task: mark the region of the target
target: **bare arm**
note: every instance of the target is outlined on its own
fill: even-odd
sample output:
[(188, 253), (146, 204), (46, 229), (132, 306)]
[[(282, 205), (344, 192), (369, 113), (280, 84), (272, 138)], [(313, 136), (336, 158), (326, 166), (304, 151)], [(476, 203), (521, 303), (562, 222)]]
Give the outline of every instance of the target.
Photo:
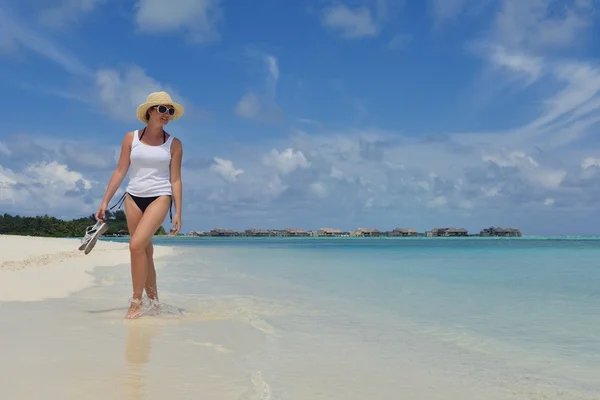
[(172, 184), (173, 197), (176, 210), (176, 215), (181, 219), (182, 209), (182, 185), (181, 176), (182, 154), (183, 153), (182, 144), (180, 140), (175, 137), (172, 144), (172, 155), (170, 175), (171, 184)]
[(122, 142), (120, 155), (118, 163), (109, 181), (102, 203), (105, 209), (123, 181), (126, 175), (130, 165), (130, 157), (131, 145), (133, 137), (133, 132), (128, 132), (125, 136)]

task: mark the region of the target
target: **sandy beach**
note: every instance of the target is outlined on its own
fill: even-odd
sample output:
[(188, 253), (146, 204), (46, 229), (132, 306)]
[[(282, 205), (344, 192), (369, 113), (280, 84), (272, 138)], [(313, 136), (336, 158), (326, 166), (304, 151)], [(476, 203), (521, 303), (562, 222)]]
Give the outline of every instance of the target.
[[(488, 337), (477, 337), (445, 330), (442, 325), (425, 328), (406, 319), (407, 313), (369, 304), (368, 279), (361, 279), (359, 286), (351, 286), (349, 298), (341, 290), (339, 274), (327, 275), (334, 269), (333, 260), (342, 256), (324, 251), (318, 254), (297, 252), (291, 257), (288, 249), (200, 246), (187, 240), (156, 239), (155, 243), (156, 265), (163, 313), (134, 320), (125, 320), (130, 287), (128, 242), (101, 240), (88, 256), (77, 250), (79, 240), (0, 235), (0, 373), (4, 381), (0, 394), (7, 399), (175, 399), (205, 398), (234, 400), (309, 399), (332, 400), (386, 399), (459, 400), (572, 400), (597, 399), (595, 365), (579, 365), (577, 374), (570, 373), (572, 364), (507, 347)], [(413, 294), (419, 287), (419, 280), (410, 281)], [(324, 291), (315, 286), (326, 282)], [(346, 262), (343, 271), (353, 271)]]
[[(167, 292), (160, 317), (145, 317), (135, 320), (125, 319), (130, 289), (128, 244), (101, 240), (88, 256), (77, 250), (80, 240), (0, 235), (0, 328), (0, 373), (3, 377), (2, 399), (44, 399), (48, 400), (194, 398), (203, 397), (223, 399), (261, 398), (260, 372), (248, 371), (238, 362), (257, 348), (264, 339), (251, 313), (242, 312), (242, 318), (236, 318), (236, 308), (241, 305), (235, 300), (224, 302), (218, 300), (190, 301), (180, 297), (174, 300), (189, 311), (185, 316), (180, 308), (167, 304), (176, 296)], [(161, 283), (168, 282), (171, 247), (155, 245), (155, 262), (157, 273), (162, 275)]]
[[(81, 290), (93, 284), (93, 276), (89, 274), (94, 268), (129, 263), (128, 244), (103, 241), (98, 243), (92, 252), (87, 255), (77, 249), (80, 243), (80, 239), (72, 238), (52, 238), (10, 235), (0, 235), (0, 301), (39, 301), (52, 298), (62, 298)], [(155, 257), (159, 258), (171, 254), (171, 248), (166, 246), (155, 246)]]

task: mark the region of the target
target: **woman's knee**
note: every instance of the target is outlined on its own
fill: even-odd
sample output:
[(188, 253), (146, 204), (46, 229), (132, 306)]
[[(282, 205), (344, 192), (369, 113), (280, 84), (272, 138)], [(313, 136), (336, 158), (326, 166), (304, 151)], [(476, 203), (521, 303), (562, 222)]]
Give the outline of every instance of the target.
[(143, 240), (140, 239), (136, 237), (132, 237), (129, 244), (129, 248), (132, 253), (146, 253), (147, 251), (147, 243)]

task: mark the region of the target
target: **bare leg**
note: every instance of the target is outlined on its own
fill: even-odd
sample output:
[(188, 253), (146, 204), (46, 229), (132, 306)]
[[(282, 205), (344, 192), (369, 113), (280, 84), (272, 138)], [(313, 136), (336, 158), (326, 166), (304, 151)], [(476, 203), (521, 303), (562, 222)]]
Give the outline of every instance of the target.
[[(147, 249), (151, 245), (151, 241), (154, 234), (163, 222), (171, 202), (169, 196), (161, 196), (150, 204), (137, 223), (131, 237), (129, 246), (130, 250), (132, 282), (133, 288), (133, 299), (126, 317), (129, 318), (136, 318), (141, 305), (141, 299), (149, 273), (149, 262), (153, 258), (149, 258)], [(125, 203), (126, 213), (130, 210), (133, 210), (132, 221), (136, 219), (135, 210), (139, 211), (134, 202), (128, 198)], [(152, 270), (154, 271), (154, 266), (152, 261)]]
[[(143, 215), (142, 211), (130, 197), (129, 195), (126, 195), (124, 205), (126, 217), (130, 239), (134, 236), (138, 225)], [(133, 280), (133, 254), (130, 253), (131, 268), (132, 278)]]
[(148, 273), (145, 286), (145, 290), (148, 298), (158, 300), (158, 295), (156, 274), (154, 262), (153, 257), (153, 245), (151, 242), (146, 248), (146, 255), (148, 262)]
[[(146, 281), (145, 290), (148, 297), (152, 299), (157, 299), (158, 294), (157, 291), (156, 275), (153, 258), (153, 245), (151, 241), (146, 249), (146, 256), (148, 260), (148, 276)], [(127, 196), (125, 204), (126, 213), (128, 228), (131, 237), (134, 234), (138, 224), (143, 214), (134, 201)]]

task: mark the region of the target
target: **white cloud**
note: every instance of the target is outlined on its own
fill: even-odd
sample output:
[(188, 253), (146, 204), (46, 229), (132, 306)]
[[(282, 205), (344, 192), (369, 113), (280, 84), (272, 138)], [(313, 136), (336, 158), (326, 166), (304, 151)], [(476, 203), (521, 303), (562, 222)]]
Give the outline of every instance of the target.
[(255, 118), (259, 116), (261, 112), (261, 103), (259, 98), (257, 94), (251, 92), (245, 94), (239, 101), (236, 106), (235, 111), (238, 116), (246, 118), (251, 119)]
[(167, 3), (161, 0), (138, 0), (136, 4), (137, 11), (135, 18), (137, 29), (140, 33), (151, 34), (162, 34), (166, 32), (170, 32), (184, 30), (190, 39), (195, 42), (205, 43), (214, 41), (219, 39), (220, 35), (217, 31), (216, 25), (221, 17), (220, 0), (171, 0)]
[(15, 189), (15, 186), (18, 182), (19, 177), (15, 173), (9, 169), (5, 168), (0, 165), (0, 204), (2, 204), (6, 207), (8, 205), (14, 206), (16, 204), (25, 204), (26, 198), (28, 196), (23, 196), (21, 192)]
[[(227, 225), (222, 220), (261, 227), (268, 223), (308, 227), (313, 223), (343, 226), (371, 225), (386, 227), (397, 215), (420, 228), (435, 223), (435, 215), (447, 215), (452, 225), (461, 225), (473, 215), (485, 215), (488, 220), (497, 211), (511, 225), (517, 225), (516, 218), (544, 206), (552, 199), (552, 209), (578, 210), (600, 193), (600, 184), (596, 183), (600, 167), (600, 155), (593, 153), (580, 158), (565, 148), (555, 149), (550, 154), (540, 153), (534, 142), (526, 146), (519, 144), (498, 148), (493, 135), (478, 135), (476, 140), (461, 136), (460, 147), (453, 141), (426, 142), (414, 137), (368, 131), (341, 132), (335, 133), (324, 131), (312, 135), (300, 134), (291, 138), (289, 146), (263, 153), (253, 148), (239, 148), (239, 152), (226, 158), (215, 157), (208, 168), (194, 169), (192, 177), (185, 186), (186, 207), (202, 213), (203, 219), (197, 223)], [(103, 192), (112, 164), (96, 177), (74, 167), (76, 159), (51, 162), (52, 158), (62, 153), (41, 154), (45, 161), (0, 171), (0, 182), (12, 183), (10, 192), (4, 189), (1, 195), (6, 210), (21, 210), (25, 207), (41, 207), (33, 201), (39, 196), (52, 205), (53, 214), (68, 211), (65, 204), (72, 206), (74, 216), (92, 212)], [(37, 153), (40, 149), (64, 148), (38, 142), (39, 149), (30, 144), (7, 142), (12, 164), (23, 157), (26, 147)], [(318, 211), (313, 207), (317, 198), (319, 202)], [(184, 170), (185, 177), (191, 172)]]
[(485, 197), (494, 197), (498, 195), (499, 195), (500, 189), (498, 186), (493, 186), (495, 187), (481, 187), (481, 191)]
[(261, 95), (253, 91), (246, 92), (238, 102), (235, 108), (236, 115), (245, 118), (263, 122), (271, 122), (278, 121), (281, 116), (281, 111), (276, 102), (277, 83), (279, 79), (280, 72), (277, 58), (272, 55), (254, 51), (249, 52), (254, 57), (258, 57), (264, 65), (267, 73), (265, 80), (265, 94)]
[(532, 157), (526, 154), (522, 151), (511, 151), (508, 155), (494, 154), (484, 154), (482, 158), (484, 162), (490, 162), (495, 164), (501, 167), (506, 167), (527, 166), (538, 167), (539, 165)]
[(360, 7), (355, 9), (351, 9), (347, 6), (343, 4), (338, 4), (324, 10), (322, 21), (323, 25), (327, 27), (340, 32), (341, 36), (352, 39), (375, 36), (379, 34), (379, 29), (372, 15), (371, 10), (365, 7)]
[(581, 168), (586, 169), (588, 169), (594, 167), (600, 167), (600, 158), (596, 157), (588, 157), (581, 161)]
[(492, 48), (490, 52), (490, 58), (493, 64), (503, 68), (506, 68), (514, 72), (525, 74), (530, 78), (529, 83), (535, 81), (540, 77), (544, 67), (544, 61), (541, 57), (531, 56), (522, 52), (516, 51), (510, 51), (500, 45), (497, 45)]
[(327, 189), (326, 185), (322, 182), (314, 182), (310, 184), (310, 192), (316, 196), (322, 198), (326, 197), (328, 193), (327, 194)]
[(229, 182), (235, 182), (240, 174), (244, 173), (244, 169), (236, 169), (234, 166), (232, 161), (224, 159), (218, 157), (214, 157), (214, 163), (210, 167), (211, 170), (216, 173), (220, 176), (225, 180)]
[(25, 173), (33, 179), (37, 183), (45, 185), (58, 186), (68, 190), (76, 189), (80, 183), (84, 189), (91, 189), (93, 183), (89, 180), (84, 178), (82, 174), (76, 171), (69, 170), (67, 166), (54, 161), (48, 163), (44, 162), (31, 164), (25, 169)]
[(432, 199), (427, 202), (427, 205), (432, 208), (435, 208), (443, 206), (447, 204), (447, 200), (445, 196), (438, 196)]
[(97, 71), (96, 76), (95, 84), (100, 107), (110, 116), (117, 120), (126, 121), (132, 121), (136, 120), (136, 116), (135, 112), (138, 105), (146, 100), (147, 96), (152, 92), (166, 90), (171, 96), (174, 99), (186, 106), (186, 100), (170, 86), (163, 84), (148, 76), (142, 68), (135, 65), (126, 67), (123, 71), (119, 71), (112, 69), (102, 69)]
[[(146, 99), (147, 95), (154, 91), (165, 90), (175, 99), (189, 109), (187, 102), (175, 89), (148, 76), (142, 68), (136, 65), (129, 65), (121, 70), (109, 68), (94, 70), (88, 67), (74, 56), (62, 49), (52, 41), (36, 32), (5, 9), (0, 9), (0, 35), (6, 40), (10, 40), (54, 62), (78, 78), (83, 78), (84, 86), (69, 93), (62, 92), (57, 90), (55, 94), (95, 105), (105, 112), (109, 116), (120, 121), (135, 121), (135, 107)], [(90, 10), (96, 3), (90, 0), (90, 3), (75, 2), (74, 0), (65, 0), (63, 7), (82, 7)]]
[(108, 0), (61, 0), (58, 5), (49, 8), (45, 8), (39, 11), (38, 18), (42, 25), (55, 28), (63, 28), (77, 22), (80, 17), (84, 15), (89, 14), (99, 6), (106, 2)]
[[(34, 160), (48, 164), (57, 163), (61, 165), (68, 165), (71, 170), (79, 171), (84, 174), (91, 172), (103, 171), (114, 168), (118, 162), (113, 155), (120, 152), (120, 142), (109, 145), (93, 143), (94, 138), (87, 129), (78, 128), (73, 130), (77, 135), (77, 139), (69, 141), (49, 135), (21, 134), (6, 136), (1, 146), (4, 150), (0, 156), (1, 163), (12, 168), (24, 169), (27, 162)], [(91, 139), (88, 143), (87, 139)]]
[(275, 86), (279, 78), (279, 72), (278, 59), (271, 55), (265, 55), (265, 60), (269, 73), (267, 77), (267, 87), (269, 88), (270, 94), (274, 95)]
[(11, 155), (11, 151), (5, 143), (1, 142), (0, 143), (0, 154), (2, 154), (6, 156), (10, 156)]
[(493, 135), (495, 143), (503, 146), (512, 145), (519, 149), (536, 141), (546, 148), (560, 148), (584, 137), (590, 133), (590, 129), (600, 121), (600, 68), (584, 60), (564, 58), (561, 51), (569, 47), (580, 49), (586, 43), (583, 34), (591, 25), (593, 4), (590, 0), (581, 0), (559, 4), (553, 0), (502, 0), (499, 11), (495, 14), (489, 34), (484, 39), (476, 41), (472, 48), (484, 55), (493, 67), (509, 72), (507, 82), (518, 83), (520, 90), (528, 89), (533, 83), (544, 84), (549, 96), (538, 101), (539, 115), (528, 123), (506, 132), (498, 132)]
[[(416, 212), (421, 205), (438, 209), (456, 210), (458, 217), (462, 211), (482, 210), (487, 207), (523, 210), (529, 204), (542, 204), (547, 197), (559, 198), (563, 201), (577, 198), (577, 192), (565, 187), (571, 181), (580, 179), (577, 170), (578, 164), (565, 165), (550, 162), (551, 158), (535, 155), (537, 143), (515, 143), (502, 150), (498, 149), (495, 135), (474, 134), (470, 136), (455, 136), (458, 141), (424, 142), (408, 137), (367, 132), (352, 134), (347, 132), (338, 134), (324, 133), (312, 136), (301, 134), (293, 139), (294, 147), (311, 158), (313, 182), (308, 183), (310, 194), (324, 193), (320, 189), (327, 187), (327, 193), (336, 193), (329, 201), (338, 205), (351, 203), (356, 207), (369, 203), (373, 209), (386, 208)], [(372, 152), (364, 152), (365, 142), (369, 143)], [(304, 185), (304, 181), (288, 182), (293, 186)], [(401, 169), (396, 166), (400, 159), (402, 163)]]
[(289, 185), (285, 184), (277, 174), (271, 180), (267, 180), (264, 186), (265, 186), (264, 194), (270, 199), (278, 198), (285, 190), (289, 188)]
[(401, 50), (407, 47), (412, 40), (413, 38), (411, 35), (407, 34), (397, 34), (388, 42), (387, 47), (387, 49), (390, 50), (394, 51)]
[(17, 184), (18, 180), (18, 178), (14, 172), (0, 165), (0, 183), (2, 183), (6, 189), (6, 185), (13, 185)]
[[(549, 147), (560, 148), (584, 137), (590, 133), (590, 129), (600, 121), (600, 68), (595, 67), (583, 61), (555, 61), (547, 63), (545, 67), (549, 72), (549, 76), (546, 81), (549, 88), (556, 88), (555, 92), (544, 99), (538, 101), (540, 113), (528, 123), (505, 132), (499, 132), (493, 135), (497, 144), (519, 146), (541, 141), (543, 147)], [(460, 137), (475, 139), (469, 135), (456, 135)]]
[(117, 140), (111, 150), (111, 147), (100, 149), (95, 145), (74, 141), (72, 142), (64, 142), (59, 144), (56, 150), (59, 155), (70, 165), (80, 168), (102, 170), (114, 168), (117, 165), (120, 154), (120, 144)]
[(299, 168), (309, 168), (310, 164), (309, 162), (301, 151), (295, 151), (291, 148), (288, 148), (280, 152), (273, 148), (269, 153), (263, 156), (262, 163), (267, 166), (273, 167), (282, 174), (287, 174)]
[(344, 178), (344, 174), (341, 170), (334, 166), (332, 166), (331, 169), (330, 176), (333, 178), (338, 179), (342, 179)]
[(591, 0), (582, 0), (564, 3), (553, 0), (501, 0), (500, 9), (494, 16), (492, 24), (487, 35), (476, 40), (474, 48), (485, 55), (493, 64), (511, 69), (518, 73), (526, 73), (533, 78), (541, 77), (545, 64), (550, 62), (555, 50), (560, 50), (570, 46), (579, 47), (582, 43), (582, 34), (591, 26), (593, 5)]
[(85, 177), (81, 172), (70, 169), (67, 165), (52, 161), (54, 162), (41, 162), (29, 164), (19, 172), (0, 166), (0, 203), (6, 208), (19, 208), (21, 212), (38, 214), (47, 213), (49, 209), (55, 214), (65, 213), (72, 214), (86, 214), (92, 212), (97, 206), (90, 197), (91, 189), (99, 183)]
[(600, 91), (600, 69), (595, 68), (588, 64), (583, 62), (562, 62), (557, 64), (553, 71), (556, 78), (565, 83), (564, 88), (546, 102), (547, 109), (543, 116), (537, 119), (533, 123), (536, 127), (553, 122), (568, 114), (572, 114), (573, 117), (580, 117), (593, 111), (600, 109), (600, 105), (597, 101), (592, 104), (591, 101), (595, 96), (598, 101), (597, 95)]
[(28, 25), (18, 20), (15, 15), (11, 14), (8, 9), (4, 7), (0, 9), (0, 37), (3, 37), (2, 42), (6, 46), (13, 48), (18, 44), (56, 63), (70, 73), (81, 76), (92, 76), (93, 72), (77, 59), (42, 35), (29, 28)]
[(582, 0), (570, 2), (559, 2), (555, 0), (504, 0), (502, 4), (502, 10), (498, 13), (494, 22), (494, 38), (509, 47), (533, 50), (541, 48), (549, 49), (572, 45), (583, 31), (591, 26), (593, 15), (593, 0)]

